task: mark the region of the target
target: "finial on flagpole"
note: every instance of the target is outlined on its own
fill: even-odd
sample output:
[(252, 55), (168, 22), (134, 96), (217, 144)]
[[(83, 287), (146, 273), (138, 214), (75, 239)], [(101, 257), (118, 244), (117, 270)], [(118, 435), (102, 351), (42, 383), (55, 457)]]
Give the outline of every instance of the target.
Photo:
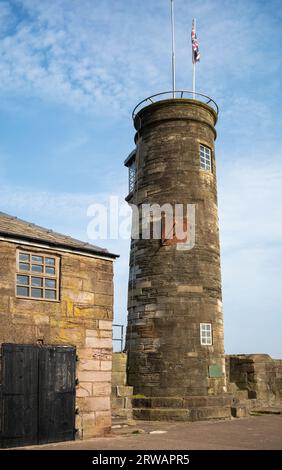
[(172, 82), (173, 94), (173, 98), (175, 98), (176, 83), (175, 72), (175, 37), (174, 18), (174, 0), (171, 0), (171, 21), (172, 41)]

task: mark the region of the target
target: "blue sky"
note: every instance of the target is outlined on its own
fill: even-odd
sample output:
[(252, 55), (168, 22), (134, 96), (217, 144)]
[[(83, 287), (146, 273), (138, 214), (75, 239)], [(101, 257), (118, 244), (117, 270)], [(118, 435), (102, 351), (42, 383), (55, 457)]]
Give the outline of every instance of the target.
[[(132, 108), (142, 99), (149, 95), (170, 89), (170, 0), (1, 0), (0, 5), (0, 210), (74, 236), (87, 240), (87, 207), (92, 203), (106, 201), (109, 195), (118, 195), (122, 201), (127, 192), (127, 174), (123, 161), (133, 147)], [(225, 318), (225, 345), (227, 353), (266, 353), (282, 358), (282, 217), (281, 75), (282, 11), (280, 0), (175, 0), (176, 34), (177, 89), (191, 89), (190, 25), (192, 17), (196, 17), (201, 60), (197, 67), (197, 90), (214, 97), (220, 108), (216, 147), (222, 255), (223, 295)], [(115, 321), (125, 323), (129, 241), (102, 240), (96, 243), (122, 255), (116, 264), (115, 285)]]

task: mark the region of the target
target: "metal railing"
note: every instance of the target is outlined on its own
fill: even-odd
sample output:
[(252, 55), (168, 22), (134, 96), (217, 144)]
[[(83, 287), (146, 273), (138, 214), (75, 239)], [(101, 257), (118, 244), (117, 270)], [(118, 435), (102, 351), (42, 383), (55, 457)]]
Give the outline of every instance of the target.
[(183, 90), (179, 91), (169, 91), (156, 94), (146, 98), (137, 104), (132, 113), (133, 120), (141, 109), (143, 108), (146, 103), (150, 104), (167, 99), (170, 99), (169, 96), (171, 96), (171, 99), (195, 99), (204, 103), (212, 107), (218, 115), (219, 109), (217, 103), (213, 99), (206, 95), (201, 93), (194, 93), (193, 91)]
[[(120, 352), (122, 352), (124, 348), (123, 349), (124, 341), (124, 325), (120, 324), (113, 324), (113, 335), (112, 340), (120, 343)], [(120, 331), (118, 337), (114, 337), (114, 328), (120, 328)]]

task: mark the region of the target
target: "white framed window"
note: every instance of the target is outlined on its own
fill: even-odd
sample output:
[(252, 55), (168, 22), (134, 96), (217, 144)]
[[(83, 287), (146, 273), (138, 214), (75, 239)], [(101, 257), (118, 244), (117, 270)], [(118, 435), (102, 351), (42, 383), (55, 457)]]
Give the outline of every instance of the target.
[(22, 298), (28, 298), (38, 300), (59, 301), (59, 280), (60, 260), (57, 256), (35, 252), (17, 250), (17, 257), (16, 288), (16, 296)]
[(200, 323), (200, 339), (201, 345), (205, 345), (208, 346), (213, 344), (212, 337), (212, 324), (210, 323)]
[(200, 145), (200, 168), (207, 171), (211, 172), (212, 170), (211, 151), (212, 150), (208, 147), (201, 144)]

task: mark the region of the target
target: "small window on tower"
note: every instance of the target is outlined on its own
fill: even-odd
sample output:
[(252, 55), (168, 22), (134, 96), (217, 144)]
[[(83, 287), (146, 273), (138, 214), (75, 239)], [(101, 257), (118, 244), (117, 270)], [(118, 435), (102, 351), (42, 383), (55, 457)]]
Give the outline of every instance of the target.
[(135, 159), (134, 161), (133, 159), (128, 168), (129, 168), (129, 193), (133, 191), (134, 189), (136, 177), (136, 166)]
[(211, 172), (212, 170), (211, 153), (211, 149), (201, 144), (200, 145), (200, 168), (207, 171)]
[(201, 345), (205, 345), (209, 346), (212, 345), (212, 327), (211, 323), (200, 323), (200, 339)]

